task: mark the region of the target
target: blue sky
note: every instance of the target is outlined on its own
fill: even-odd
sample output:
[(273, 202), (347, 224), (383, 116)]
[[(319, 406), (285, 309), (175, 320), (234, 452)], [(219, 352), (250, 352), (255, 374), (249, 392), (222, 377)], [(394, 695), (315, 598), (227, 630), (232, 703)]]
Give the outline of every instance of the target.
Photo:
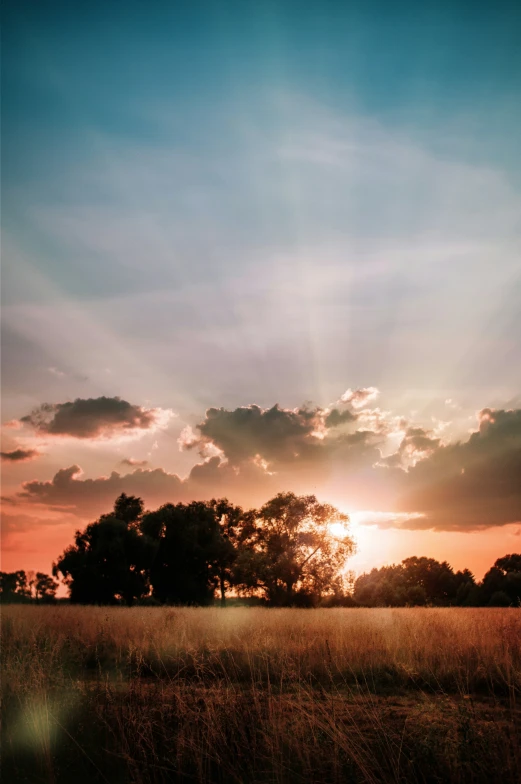
[[(200, 424), (208, 407), (272, 406), (275, 402), (289, 410), (307, 401), (330, 408), (348, 388), (379, 388), (379, 417), (403, 417), (450, 440), (467, 438), (481, 408), (519, 409), (521, 353), (520, 345), (521, 107), (521, 10), (518, 3), (248, 2), (7, 2), (3, 4), (2, 59), (2, 312), (3, 421), (17, 420), (41, 404), (119, 396), (133, 404), (174, 412), (167, 427), (143, 435), (132, 456), (183, 477), (202, 456), (178, 450), (177, 439), (185, 427)], [(29, 479), (50, 480), (58, 470), (78, 463), (92, 479), (117, 469), (129, 450), (125, 442), (45, 441), (40, 459), (5, 465), (4, 480), (14, 490)], [(7, 451), (37, 437), (5, 429)]]

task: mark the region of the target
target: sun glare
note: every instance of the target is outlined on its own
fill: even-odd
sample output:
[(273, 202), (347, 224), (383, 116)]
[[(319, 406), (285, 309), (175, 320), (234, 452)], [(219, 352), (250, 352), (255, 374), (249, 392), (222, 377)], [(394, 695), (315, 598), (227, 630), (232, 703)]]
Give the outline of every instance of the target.
[(349, 532), (347, 527), (342, 523), (331, 523), (329, 527), (330, 532), (332, 536), (339, 539), (343, 538), (348, 535)]

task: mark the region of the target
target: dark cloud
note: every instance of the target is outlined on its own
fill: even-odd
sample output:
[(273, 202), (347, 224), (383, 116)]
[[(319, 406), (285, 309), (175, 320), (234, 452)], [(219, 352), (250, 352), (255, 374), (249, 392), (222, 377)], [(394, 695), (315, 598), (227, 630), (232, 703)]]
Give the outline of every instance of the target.
[(0, 452), (1, 461), (12, 462), (25, 462), (39, 457), (41, 453), (37, 450), (33, 449), (28, 449), (18, 448), (11, 451), (4, 451)]
[(320, 409), (309, 409), (303, 408), (292, 410), (280, 408), (277, 404), (269, 409), (263, 409), (255, 404), (229, 411), (223, 408), (211, 408), (207, 410), (205, 420), (196, 426), (201, 436), (185, 444), (188, 448), (200, 447), (206, 443), (211, 443), (225, 454), (227, 459), (235, 465), (259, 455), (267, 461), (291, 461), (317, 439), (313, 434), (324, 425), (324, 412)]
[(157, 409), (147, 409), (130, 403), (118, 397), (103, 397), (84, 399), (79, 398), (71, 402), (50, 404), (46, 403), (35, 409), (29, 414), (21, 418), (21, 423), (31, 425), (38, 433), (54, 436), (71, 436), (77, 438), (95, 438), (101, 436), (108, 436), (124, 432), (152, 429), (157, 423), (161, 412)]
[(479, 429), (471, 435), (467, 441), (437, 446), (428, 456), (411, 467), (402, 480), (403, 492), (399, 503), (400, 511), (409, 512), (422, 512), (425, 517), (408, 521), (407, 527), (468, 531), (521, 522), (521, 410), (501, 410), (483, 409), (479, 416)]
[(120, 461), (122, 465), (132, 467), (144, 467), (148, 465), (148, 460), (139, 460), (132, 458), (125, 458)]
[(221, 478), (226, 471), (226, 468), (221, 465), (220, 457), (213, 457), (208, 460), (200, 464), (195, 465), (191, 470), (189, 478), (196, 484), (202, 484), (206, 485), (210, 483), (214, 483), (217, 479)]
[(232, 410), (221, 408), (208, 408), (204, 421), (197, 425), (198, 435), (188, 428), (180, 438), (181, 447), (188, 449), (197, 448), (202, 454), (210, 444), (233, 465), (240, 465), (246, 461), (260, 457), (276, 470), (282, 466), (297, 462), (316, 461), (326, 457), (340, 445), (349, 443), (350, 436), (334, 434), (334, 429), (346, 423), (354, 422), (357, 417), (349, 410), (311, 408), (283, 409), (278, 404), (266, 410), (254, 404)]
[(406, 432), (404, 437), (400, 445), (401, 452), (408, 452), (414, 454), (424, 454), (432, 452), (440, 446), (440, 439), (434, 436), (428, 431), (420, 427), (409, 427)]
[(332, 428), (337, 427), (345, 423), (355, 421), (357, 417), (348, 409), (341, 411), (338, 409), (334, 408), (326, 415), (325, 419), (325, 423), (326, 427)]

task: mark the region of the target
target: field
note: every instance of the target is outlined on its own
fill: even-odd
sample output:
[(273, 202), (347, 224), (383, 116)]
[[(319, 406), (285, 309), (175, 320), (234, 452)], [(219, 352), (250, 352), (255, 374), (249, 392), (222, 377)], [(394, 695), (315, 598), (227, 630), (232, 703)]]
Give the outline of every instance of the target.
[(3, 782), (75, 782), (234, 782), (238, 784), (374, 782), (518, 782), (521, 765), (521, 611), (514, 609), (365, 609), (285, 610), (253, 608), (113, 608), (10, 606), (2, 607)]

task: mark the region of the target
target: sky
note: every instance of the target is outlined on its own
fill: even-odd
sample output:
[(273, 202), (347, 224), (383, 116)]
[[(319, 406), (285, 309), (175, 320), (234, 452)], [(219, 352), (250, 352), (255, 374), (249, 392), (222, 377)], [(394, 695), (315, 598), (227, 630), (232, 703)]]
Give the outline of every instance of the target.
[(279, 491), (309, 492), (349, 513), (358, 551), (349, 564), (357, 573), (416, 554), (435, 557), (482, 576), (497, 557), (521, 550), (521, 161), (521, 7), (515, 2), (262, 2), (180, 2), (4, 0), (2, 15), (2, 569), (49, 569), (76, 531), (110, 508), (120, 491), (140, 495), (149, 509), (162, 503), (225, 496), (248, 507), (260, 505)]

